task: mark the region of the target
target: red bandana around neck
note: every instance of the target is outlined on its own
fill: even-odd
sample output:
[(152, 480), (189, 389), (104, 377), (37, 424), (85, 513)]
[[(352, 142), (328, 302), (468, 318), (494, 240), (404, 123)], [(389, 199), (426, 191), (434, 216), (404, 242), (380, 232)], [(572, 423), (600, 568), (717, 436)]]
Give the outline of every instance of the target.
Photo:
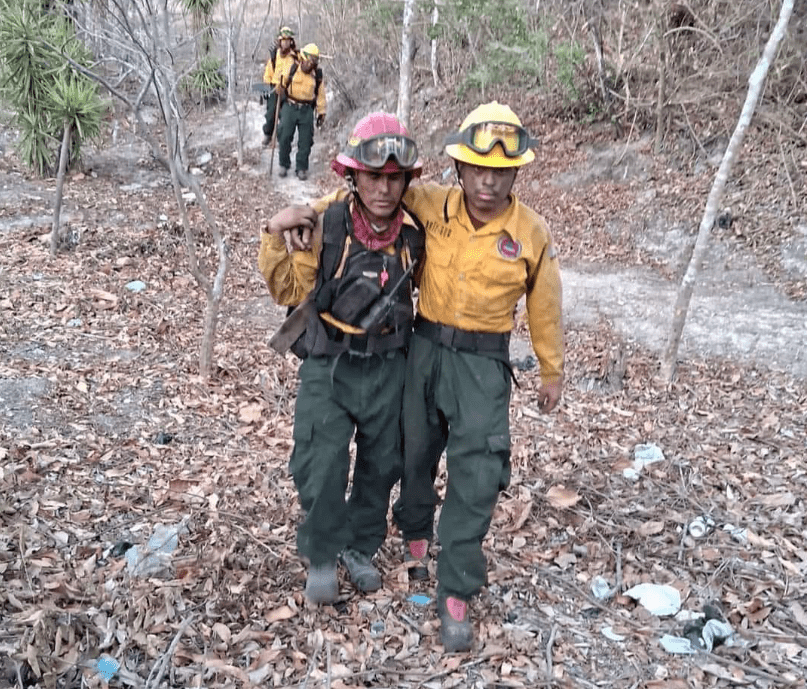
[(353, 200), (351, 212), (354, 229), (354, 234), (357, 240), (370, 250), (375, 251), (382, 249), (394, 243), (401, 231), (404, 215), (403, 209), (399, 207), (396, 215), (389, 225), (388, 229), (381, 233), (376, 232), (369, 221), (361, 210), (361, 204)]

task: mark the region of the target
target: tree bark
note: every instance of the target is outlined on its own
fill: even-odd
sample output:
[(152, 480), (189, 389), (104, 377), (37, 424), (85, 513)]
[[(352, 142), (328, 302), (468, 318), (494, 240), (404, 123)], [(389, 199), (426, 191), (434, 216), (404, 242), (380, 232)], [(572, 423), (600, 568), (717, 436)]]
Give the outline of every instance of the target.
[[(430, 62), (434, 87), (440, 89), (442, 85), (439, 74), (438, 55), (438, 43), (436, 37), (430, 41)], [(431, 18), (432, 27), (436, 26), (439, 20), (439, 9), (436, 4), (432, 13), (432, 20)]]
[(61, 146), (57, 179), (56, 194), (50, 241), (50, 256), (56, 256), (60, 243), (61, 232), (60, 217), (63, 195), (63, 189), (72, 137), (72, 125), (69, 119), (65, 119), (64, 124), (63, 137)]
[(733, 163), (740, 150), (746, 130), (750, 123), (758, 102), (764, 82), (779, 45), (786, 32), (787, 27), (793, 8), (793, 0), (783, 0), (779, 18), (769, 38), (762, 55), (749, 79), (749, 87), (746, 99), (735, 129), (723, 157), (708, 198), (691, 257), (677, 295), (667, 346), (662, 360), (660, 373), (663, 380), (670, 383), (674, 375), (678, 351), (691, 299), (709, 242), (711, 231)]
[(415, 0), (405, 0), (403, 19), (400, 65), (399, 94), (397, 113), (398, 118), (404, 126), (409, 127), (411, 102), (410, 104), (412, 73), (412, 29), (415, 7)]

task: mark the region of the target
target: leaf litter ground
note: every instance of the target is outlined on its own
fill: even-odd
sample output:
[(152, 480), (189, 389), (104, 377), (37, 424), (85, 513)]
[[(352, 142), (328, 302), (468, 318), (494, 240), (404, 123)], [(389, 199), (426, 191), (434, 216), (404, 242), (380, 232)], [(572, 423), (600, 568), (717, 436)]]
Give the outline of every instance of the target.
[[(306, 572), (293, 546), (299, 509), (288, 470), (297, 363), (270, 350), (267, 340), (281, 318), (255, 270), (259, 221), (286, 200), (267, 191), (265, 175), (239, 173), (224, 147), (206, 169), (205, 189), (229, 240), (233, 261), (217, 341), (215, 382), (203, 387), (195, 376), (203, 301), (185, 270), (184, 246), (166, 179), (124, 191), (124, 176), (105, 169), (67, 182), (68, 208), (84, 209), (70, 224), (80, 238), (74, 249), (52, 261), (40, 237), (48, 226), (23, 226), (1, 234), (0, 396), (4, 401), (0, 457), (1, 686), (98, 687), (114, 672), (109, 686), (290, 687), (607, 687), (804, 686), (807, 641), (804, 454), (807, 395), (802, 379), (721, 358), (690, 359), (669, 388), (654, 382), (657, 355), (617, 333), (608, 321), (568, 329), (567, 383), (561, 410), (546, 418), (535, 409), (536, 370), (520, 371), (512, 402), (513, 475), (496, 511), (486, 546), (490, 582), (472, 607), (478, 637), (472, 654), (443, 655), (432, 607), (409, 600), (412, 594), (434, 595), (434, 582), (410, 582), (401, 561), (401, 536), (392, 528), (378, 558), (385, 582), (379, 593), (358, 596), (340, 572), (342, 597), (337, 605), (312, 609), (301, 596)], [(671, 656), (658, 643), (663, 634), (681, 635), (684, 622), (652, 616), (621, 592), (640, 582), (674, 585), (689, 612), (714, 604), (736, 632), (735, 643), (698, 656)], [(653, 259), (603, 228), (621, 202), (622, 187), (598, 184), (585, 199), (596, 230), (558, 241), (579, 258), (623, 264)], [(156, 526), (185, 525), (163, 569), (150, 578), (130, 575), (123, 545), (144, 547)], [(549, 207), (555, 224), (579, 227), (567, 196), (520, 179), (528, 202)], [(631, 481), (623, 476), (637, 444), (656, 443), (665, 456)], [(20, 196), (12, 213), (48, 216), (51, 180), (38, 193)], [(701, 515), (713, 520), (715, 527), (699, 540), (688, 535), (687, 525)], [(0, 161), (4, 175), (34, 186), (8, 154)], [(598, 575), (620, 591), (603, 602), (590, 589)], [(569, 144), (561, 125), (547, 156), (567, 157)], [(133, 294), (123, 286), (137, 278), (147, 290)]]

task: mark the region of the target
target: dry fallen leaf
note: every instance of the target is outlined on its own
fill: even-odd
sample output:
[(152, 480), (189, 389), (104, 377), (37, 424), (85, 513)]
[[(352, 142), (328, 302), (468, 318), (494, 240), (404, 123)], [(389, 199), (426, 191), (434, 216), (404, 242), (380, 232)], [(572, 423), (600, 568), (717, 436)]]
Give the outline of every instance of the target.
[(576, 491), (568, 489), (562, 486), (554, 486), (547, 492), (546, 496), (551, 505), (557, 508), (568, 508), (574, 506), (581, 498)]

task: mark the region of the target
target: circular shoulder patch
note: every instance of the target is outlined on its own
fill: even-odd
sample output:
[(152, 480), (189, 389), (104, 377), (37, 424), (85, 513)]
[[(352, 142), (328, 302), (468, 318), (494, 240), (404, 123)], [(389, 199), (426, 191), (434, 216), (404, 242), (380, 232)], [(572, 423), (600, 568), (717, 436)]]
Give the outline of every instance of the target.
[(506, 259), (511, 260), (519, 258), (522, 252), (522, 247), (521, 243), (505, 235), (498, 240), (497, 247), (501, 256)]

